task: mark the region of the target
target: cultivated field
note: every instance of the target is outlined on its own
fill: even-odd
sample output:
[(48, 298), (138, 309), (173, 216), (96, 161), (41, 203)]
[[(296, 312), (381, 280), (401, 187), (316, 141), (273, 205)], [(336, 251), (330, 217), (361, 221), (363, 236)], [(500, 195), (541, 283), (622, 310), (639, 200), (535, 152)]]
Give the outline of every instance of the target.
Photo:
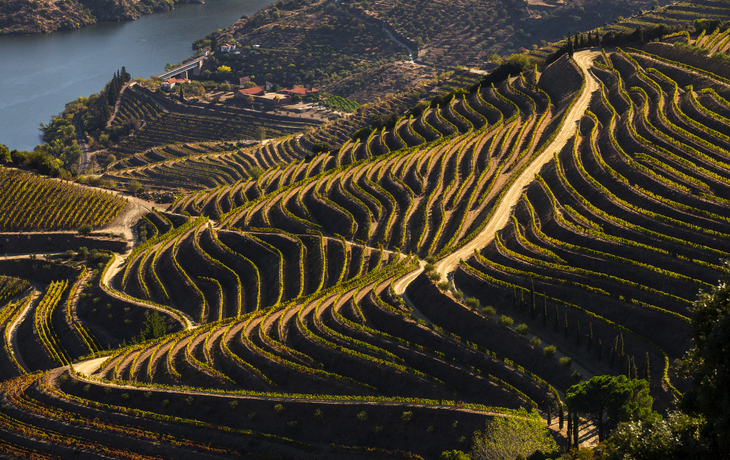
[[(41, 261), (24, 253), (0, 261), (0, 325), (3, 331), (1, 453), (18, 457), (65, 458), (74, 455), (143, 458), (311, 457), (436, 458), (442, 450), (469, 448), (470, 437), (489, 417), (554, 417), (561, 411), (565, 392), (574, 382), (604, 373), (649, 379), (656, 410), (666, 409), (687, 386), (670, 365), (688, 349), (689, 307), (700, 289), (707, 290), (725, 275), (722, 260), (730, 255), (730, 136), (730, 80), (657, 54), (654, 47), (581, 51), (491, 85), (468, 91), (353, 137), (366, 115), (360, 114), (250, 146), (190, 139), (175, 145), (152, 144), (137, 147), (104, 178), (141, 184), (151, 189), (184, 190), (171, 205), (163, 207), (137, 199), (109, 225), (114, 228), (128, 224), (130, 250), (61, 253)], [(89, 208), (98, 228), (119, 196), (97, 192), (84, 199), (105, 204)], [(726, 40), (718, 32), (706, 46), (720, 53)], [(400, 102), (389, 100), (378, 113), (385, 116)], [(311, 149), (326, 143), (331, 149), (314, 154)], [(28, 184), (64, 183), (26, 178)], [(61, 223), (33, 228), (68, 228)]]

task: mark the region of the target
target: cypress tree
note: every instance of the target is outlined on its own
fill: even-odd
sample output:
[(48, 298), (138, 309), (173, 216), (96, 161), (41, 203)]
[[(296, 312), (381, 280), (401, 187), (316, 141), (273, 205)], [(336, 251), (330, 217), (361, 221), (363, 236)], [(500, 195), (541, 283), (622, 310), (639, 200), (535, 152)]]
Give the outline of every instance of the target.
[(602, 359), (602, 341), (600, 337), (598, 340), (597, 349), (598, 347), (598, 359), (600, 363)]
[(531, 299), (531, 318), (534, 319), (536, 315), (536, 306), (535, 295), (534, 284), (534, 280), (531, 280), (531, 287), (530, 291)]
[(643, 377), (649, 382), (651, 382), (650, 376), (651, 377), (649, 352), (648, 354), (648, 351), (646, 354), (644, 366), (644, 373)]
[(559, 308), (556, 304), (555, 311), (555, 319), (554, 332), (557, 333), (559, 329), (560, 318), (559, 313)]
[(570, 31), (569, 30), (568, 37), (568, 50), (569, 56), (571, 56), (572, 57), (574, 53), (574, 49)]
[(618, 336), (616, 336), (614, 340), (613, 345), (611, 351), (610, 362), (610, 366), (612, 367), (614, 363), (616, 357), (618, 345)]
[(576, 449), (579, 448), (579, 420), (577, 412), (574, 412), (573, 428), (574, 442), (574, 446)]
[(568, 317), (567, 313), (565, 313), (564, 320), (564, 334), (565, 338), (568, 338), (569, 325), (568, 324)]
[(625, 369), (621, 369), (624, 374), (625, 374), (627, 378), (631, 379), (631, 358), (629, 355), (626, 360), (626, 365)]
[(547, 325), (547, 318), (548, 314), (547, 305), (546, 295), (543, 295), (543, 326), (546, 327)]
[(110, 119), (111, 115), (111, 110), (109, 109), (109, 105), (102, 100), (101, 105), (101, 117), (102, 121), (104, 124)]
[(636, 366), (636, 358), (632, 356), (631, 357), (631, 371), (632, 379), (638, 379), (639, 377), (639, 370)]
[(516, 310), (517, 306), (517, 301), (516, 288), (513, 288), (512, 304), (513, 310)]
[(559, 425), (559, 429), (562, 430), (564, 425), (564, 414), (563, 407), (559, 405), (558, 409)]
[(588, 345), (587, 343), (588, 352), (590, 353), (592, 347), (593, 337), (593, 333), (592, 324), (590, 321), (589, 324)]
[(577, 323), (576, 340), (576, 344), (579, 348), (580, 344), (581, 336), (580, 326), (580, 322), (578, 319)]
[(570, 409), (568, 409), (567, 422), (567, 431), (569, 439), (572, 432), (572, 424), (573, 419), (572, 414)]
[(624, 345), (623, 334), (621, 333), (619, 337), (620, 337), (619, 341), (618, 354), (620, 359), (619, 364), (619, 369), (623, 369), (624, 361), (624, 360), (626, 356), (624, 352)]
[(619, 338), (619, 348), (620, 354), (622, 357), (625, 356), (624, 347), (624, 340), (623, 335), (624, 334), (620, 333)]
[(552, 417), (552, 401), (548, 401), (547, 408), (547, 426), (550, 426)]

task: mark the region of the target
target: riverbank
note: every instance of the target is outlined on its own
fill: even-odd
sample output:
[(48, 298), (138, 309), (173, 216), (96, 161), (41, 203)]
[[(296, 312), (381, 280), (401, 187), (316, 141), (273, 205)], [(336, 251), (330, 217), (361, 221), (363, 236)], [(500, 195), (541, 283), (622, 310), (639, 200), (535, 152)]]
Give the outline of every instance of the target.
[(101, 22), (81, 29), (42, 35), (20, 35), (0, 37), (0, 53), (3, 63), (0, 67), (0, 141), (11, 149), (31, 150), (41, 142), (38, 129), (40, 123), (48, 123), (52, 116), (62, 112), (67, 102), (99, 92), (122, 65), (134, 76), (144, 78), (162, 73), (167, 62), (178, 63), (194, 54), (190, 43), (214, 30), (232, 25), (243, 15), (253, 15), (272, 0), (207, 0), (205, 4), (177, 4), (174, 10), (143, 16), (138, 20), (121, 22)]
[(48, 33), (67, 30), (76, 30), (96, 23), (100, 21), (122, 21), (139, 19), (143, 15), (172, 10), (176, 3), (204, 3), (204, 0), (143, 0), (115, 0), (111, 1), (91, 0), (35, 0), (30, 2), (23, 0), (4, 0), (0, 5), (0, 35), (16, 35)]

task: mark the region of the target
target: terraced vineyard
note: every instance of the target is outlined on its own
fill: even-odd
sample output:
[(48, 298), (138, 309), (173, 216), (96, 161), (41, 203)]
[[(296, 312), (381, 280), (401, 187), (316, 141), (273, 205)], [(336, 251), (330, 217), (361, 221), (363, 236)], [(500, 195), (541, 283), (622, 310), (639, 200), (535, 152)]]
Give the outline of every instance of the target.
[[(123, 254), (97, 252), (92, 263), (55, 264), (41, 273), (27, 257), (14, 262), (33, 283), (0, 279), (0, 322), (5, 332), (0, 451), (10, 456), (67, 457), (73, 452), (129, 458), (196, 457), (437, 458), (442, 450), (469, 449), (468, 439), (489, 417), (562, 417), (565, 392), (575, 381), (606, 373), (649, 379), (656, 410), (666, 409), (688, 385), (669, 365), (688, 349), (689, 307), (700, 289), (709, 290), (722, 275), (729, 247), (730, 153), (730, 81), (643, 50), (585, 50), (541, 68), (471, 92), (355, 138), (342, 121), (249, 147), (193, 143), (138, 152), (140, 165), (108, 174), (119, 182), (136, 180), (150, 187), (189, 189), (166, 210), (141, 207), (133, 250)], [(324, 142), (334, 148), (314, 156), (310, 148)]]
[[(236, 141), (253, 138), (256, 127), (265, 125), (269, 136), (276, 137), (301, 130), (322, 122), (317, 120), (292, 117), (275, 113), (261, 112), (231, 107), (215, 107), (213, 103), (205, 105), (183, 104), (169, 100), (138, 85), (128, 86), (122, 94), (118, 113), (112, 122), (112, 126), (119, 126), (134, 122), (141, 123), (141, 128), (108, 150), (118, 158), (128, 160), (118, 166), (136, 166), (143, 164), (138, 157), (144, 151), (158, 148), (179, 150), (178, 144), (198, 144), (207, 142)], [(160, 161), (153, 157), (152, 161)]]
[(98, 228), (109, 223), (122, 211), (126, 204), (126, 199), (108, 192), (80, 187), (70, 182), (54, 180), (18, 171), (0, 167), (0, 229), (15, 231), (62, 229), (74, 229), (86, 223)]

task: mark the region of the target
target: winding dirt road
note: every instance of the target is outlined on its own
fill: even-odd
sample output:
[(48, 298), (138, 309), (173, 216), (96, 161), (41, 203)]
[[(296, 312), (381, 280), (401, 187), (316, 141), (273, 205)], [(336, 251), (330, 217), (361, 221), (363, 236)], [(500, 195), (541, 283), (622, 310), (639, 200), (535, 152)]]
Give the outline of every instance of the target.
[[(521, 174), (510, 187), (498, 205), (494, 213), (481, 232), (464, 246), (435, 264), (436, 271), (441, 274), (441, 279), (450, 281), (453, 288), (458, 289), (453, 280), (453, 275), (461, 260), (466, 260), (472, 255), (474, 251), (485, 247), (491, 243), (496, 233), (507, 225), (513, 209), (521, 197), (524, 188), (532, 182), (535, 176), (545, 164), (552, 160), (554, 153), (560, 151), (572, 137), (575, 133), (577, 124), (585, 113), (593, 95), (600, 87), (599, 83), (589, 70), (594, 59), (601, 54), (598, 50), (586, 50), (574, 53), (574, 60), (581, 68), (586, 78), (585, 87), (568, 114), (560, 131), (552, 142)], [(407, 295), (406, 291), (408, 287), (422, 272), (426, 262), (421, 261), (421, 265), (419, 269), (405, 275), (394, 282), (394, 287), (397, 294), (401, 296), (412, 309), (415, 317), (429, 322), (410, 300)], [(573, 359), (572, 369), (577, 370), (587, 379), (591, 378), (594, 374), (580, 363)], [(558, 359), (567, 355), (559, 350), (555, 355)], [(544, 339), (542, 345), (550, 345)], [(532, 334), (528, 334), (527, 339), (532, 338)]]
[(555, 152), (559, 152), (576, 132), (576, 126), (587, 110), (592, 96), (600, 87), (598, 81), (589, 70), (592, 65), (592, 61), (599, 55), (600, 51), (587, 50), (574, 53), (574, 60), (582, 69), (586, 78), (586, 84), (583, 91), (568, 114), (562, 128), (549, 146), (522, 173), (510, 187), (498, 205), (490, 220), (480, 234), (461, 248), (435, 264), (438, 272), (442, 274), (442, 279), (451, 279), (446, 276), (455, 271), (461, 258), (465, 260), (470, 257), (474, 250), (484, 248), (493, 240), (496, 233), (507, 225), (513, 209), (522, 195), (523, 189), (533, 181), (535, 176), (545, 164), (551, 161)]

